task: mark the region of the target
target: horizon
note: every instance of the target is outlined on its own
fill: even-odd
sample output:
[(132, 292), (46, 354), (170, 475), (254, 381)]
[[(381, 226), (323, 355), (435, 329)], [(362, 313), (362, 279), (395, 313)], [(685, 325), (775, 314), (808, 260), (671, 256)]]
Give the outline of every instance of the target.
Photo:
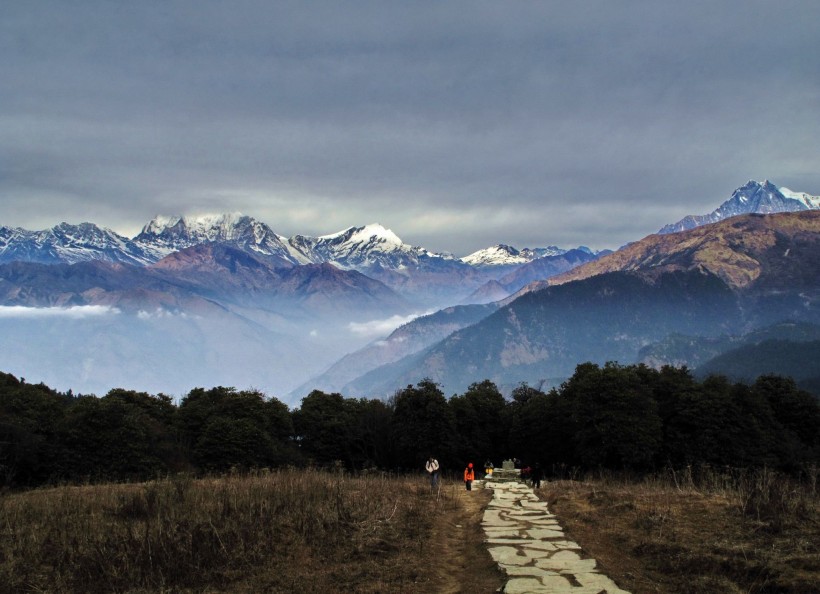
[[(397, 236), (403, 244), (441, 254), (452, 255), (461, 260), (478, 252), (500, 246), (508, 246), (520, 251), (527, 249), (535, 249), (553, 247), (569, 250), (579, 248), (589, 248), (596, 252), (607, 250), (616, 251), (625, 245), (657, 233), (660, 228), (636, 237), (618, 246), (602, 245), (589, 242), (582, 242), (575, 245), (560, 245), (556, 243), (544, 242), (540, 244), (520, 246), (503, 240), (493, 242), (463, 255), (449, 250), (436, 250), (424, 245), (405, 240), (401, 231), (397, 232), (390, 226), (376, 221), (355, 224), (335, 231), (321, 233), (317, 235), (308, 235), (299, 231), (286, 235), (281, 233), (270, 223), (252, 214), (237, 211), (209, 212), (200, 212), (192, 211), (196, 214), (156, 214), (148, 221), (137, 226), (123, 227), (116, 229), (88, 220), (76, 222), (62, 221), (41, 229), (21, 228), (27, 231), (39, 232), (46, 231), (62, 224), (66, 224), (75, 226), (88, 223), (111, 231), (124, 238), (133, 240), (152, 223), (167, 225), (184, 219), (189, 221), (206, 222), (210, 219), (218, 220), (227, 217), (241, 218), (248, 217), (267, 226), (280, 237), (287, 239), (300, 235), (315, 238), (323, 238), (335, 236), (351, 229), (362, 229), (373, 226), (377, 226)], [(780, 190), (785, 189), (796, 194), (806, 194), (817, 197), (814, 193), (801, 188), (796, 190), (773, 182), (768, 178), (761, 180), (750, 179), (734, 191), (754, 182), (761, 186), (772, 184)], [(701, 213), (690, 213), (685, 216), (697, 216), (709, 214), (732, 198), (729, 196), (710, 211)], [(680, 221), (667, 221), (664, 225), (674, 224)], [(0, 227), (9, 225), (0, 222)]]

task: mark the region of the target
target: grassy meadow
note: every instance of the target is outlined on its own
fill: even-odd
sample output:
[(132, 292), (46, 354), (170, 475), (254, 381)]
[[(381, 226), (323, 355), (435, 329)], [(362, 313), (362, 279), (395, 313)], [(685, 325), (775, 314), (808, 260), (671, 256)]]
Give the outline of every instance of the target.
[[(181, 475), (150, 482), (50, 487), (20, 492), (0, 491), (0, 592), (230, 592), (493, 593), (505, 580), (487, 553), (479, 521), (492, 493), (481, 488), (466, 494), (461, 481), (443, 480), (441, 489), (432, 494), (424, 477), (286, 469), (206, 478)], [(546, 481), (538, 491), (570, 535), (622, 587), (636, 594), (753, 593), (809, 594), (820, 591), (820, 501), (816, 468), (796, 478), (764, 470), (709, 470), (674, 472), (637, 479), (614, 475)]]
[(55, 487), (0, 495), (0, 590), (7, 592), (406, 592), (443, 591), (430, 567), (439, 567), (440, 542), (448, 519), (459, 518), (461, 483), (448, 483), (434, 495), (423, 478), (385, 475), (351, 477), (340, 472), (284, 470), (197, 480), (184, 476), (142, 483)]
[(752, 470), (707, 470), (694, 476), (686, 471), (633, 480), (607, 476), (581, 480), (562, 480), (547, 482), (538, 495), (548, 501), (571, 537), (585, 549), (620, 586), (636, 594), (745, 594), (764, 593), (815, 594), (820, 592), (820, 494), (818, 490), (818, 470), (814, 468), (797, 480), (764, 468)]

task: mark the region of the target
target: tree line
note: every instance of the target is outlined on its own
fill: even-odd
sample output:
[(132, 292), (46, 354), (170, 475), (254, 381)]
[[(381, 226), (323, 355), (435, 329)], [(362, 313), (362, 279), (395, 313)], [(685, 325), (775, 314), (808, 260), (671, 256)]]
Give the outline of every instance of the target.
[(174, 472), (218, 473), (232, 470), (289, 466), (341, 466), (352, 471), (371, 468), (402, 471), (420, 469), (429, 454), (438, 458), (444, 469), (460, 470), (468, 460), (480, 464), (515, 457), (529, 463), (539, 462), (548, 473), (560, 468), (627, 470), (641, 472), (703, 464), (738, 467), (768, 466), (795, 473), (820, 462), (820, 405), (814, 396), (799, 389), (791, 378), (764, 375), (751, 384), (734, 383), (718, 375), (697, 381), (686, 368), (584, 364), (560, 387), (546, 391), (521, 383), (507, 399), (489, 379), (472, 385), (463, 393), (446, 398), (439, 386), (428, 378), (399, 390), (388, 401), (351, 398), (315, 390), (294, 410), (258, 391), (221, 387), (193, 389), (177, 404), (167, 395), (115, 389), (102, 397), (67, 394), (0, 372), (0, 486), (19, 488), (68, 481), (140, 480)]

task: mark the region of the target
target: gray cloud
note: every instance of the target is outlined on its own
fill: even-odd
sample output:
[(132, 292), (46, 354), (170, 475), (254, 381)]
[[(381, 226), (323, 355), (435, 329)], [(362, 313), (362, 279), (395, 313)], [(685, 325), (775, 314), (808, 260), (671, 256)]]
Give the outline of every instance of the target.
[(41, 2), (5, 6), (0, 21), (0, 75), (4, 81), (0, 114), (0, 223), (40, 229), (63, 221), (91, 220), (133, 234), (154, 214), (241, 211), (267, 222), (283, 235), (328, 233), (350, 225), (379, 221), (409, 242), (462, 255), (499, 241), (520, 247), (550, 244), (614, 247), (643, 236), (687, 214), (710, 211), (747, 179), (764, 179), (819, 195), (820, 54), (815, 49), (820, 6), (814, 1), (626, 2), (527, 3), (457, 2), (177, 2), (173, 3)]

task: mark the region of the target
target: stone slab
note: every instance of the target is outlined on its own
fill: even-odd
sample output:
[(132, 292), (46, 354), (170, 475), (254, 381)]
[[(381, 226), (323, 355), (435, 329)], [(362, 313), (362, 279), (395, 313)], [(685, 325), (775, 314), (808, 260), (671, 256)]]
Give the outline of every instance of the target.
[(492, 557), (509, 578), (502, 592), (524, 594), (550, 593), (557, 594), (630, 594), (617, 586), (608, 576), (597, 571), (595, 559), (583, 558), (580, 546), (567, 538), (554, 515), (549, 512), (547, 503), (539, 500), (530, 487), (520, 482), (508, 483), (498, 483), (494, 481), (486, 486), (494, 490), (493, 499), (484, 514), (482, 524), (486, 537), (485, 541)]

